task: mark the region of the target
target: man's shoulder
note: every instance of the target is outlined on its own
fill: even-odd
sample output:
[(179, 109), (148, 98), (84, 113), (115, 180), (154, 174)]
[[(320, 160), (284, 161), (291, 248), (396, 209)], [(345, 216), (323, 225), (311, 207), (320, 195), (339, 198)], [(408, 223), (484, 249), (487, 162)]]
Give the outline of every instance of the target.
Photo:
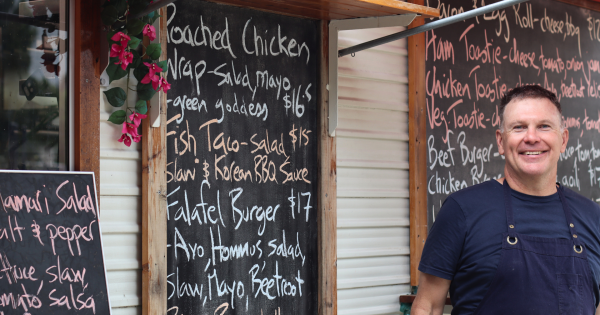
[(600, 217), (600, 206), (595, 202), (590, 199), (585, 197), (569, 188), (565, 188), (564, 191), (565, 196), (574, 209), (578, 211), (584, 211), (584, 213), (592, 214), (597, 217)]
[(455, 201), (460, 204), (476, 202), (486, 202), (486, 199), (492, 197), (497, 194), (502, 194), (502, 185), (495, 180), (491, 180), (478, 184), (465, 188), (450, 195), (449, 198), (451, 198)]

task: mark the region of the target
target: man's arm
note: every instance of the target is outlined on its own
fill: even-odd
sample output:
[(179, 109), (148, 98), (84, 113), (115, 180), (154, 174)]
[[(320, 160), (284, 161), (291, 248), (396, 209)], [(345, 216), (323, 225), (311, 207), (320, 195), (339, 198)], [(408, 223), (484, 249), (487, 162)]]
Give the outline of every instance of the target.
[(425, 273), (419, 271), (419, 284), (416, 298), (411, 308), (411, 314), (418, 315), (442, 315), (445, 304), (447, 295), (451, 281)]

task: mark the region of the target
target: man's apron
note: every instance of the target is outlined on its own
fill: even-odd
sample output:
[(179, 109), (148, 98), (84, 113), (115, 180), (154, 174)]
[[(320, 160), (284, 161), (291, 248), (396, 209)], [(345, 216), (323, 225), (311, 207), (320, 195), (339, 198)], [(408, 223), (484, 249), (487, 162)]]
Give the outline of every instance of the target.
[(502, 250), (499, 264), (493, 281), (487, 293), (474, 314), (483, 315), (493, 314), (512, 315), (532, 315), (536, 314), (545, 315), (555, 314), (576, 315), (595, 315), (595, 308), (592, 276), (587, 259), (585, 244), (578, 238), (571, 212), (566, 202), (562, 187), (557, 188), (571, 235), (571, 239), (547, 238), (529, 236), (516, 233), (511, 198), (511, 190), (506, 180), (504, 180), (504, 198), (508, 228), (508, 232), (502, 235)]

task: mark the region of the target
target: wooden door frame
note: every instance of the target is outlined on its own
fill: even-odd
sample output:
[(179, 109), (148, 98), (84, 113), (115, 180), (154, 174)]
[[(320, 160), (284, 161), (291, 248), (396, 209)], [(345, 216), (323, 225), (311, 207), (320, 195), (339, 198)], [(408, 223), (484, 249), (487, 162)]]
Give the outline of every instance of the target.
[(101, 0), (73, 0), (75, 9), (70, 14), (74, 14), (74, 25), (72, 34), (74, 46), (71, 48), (74, 68), (71, 72), (73, 76), (73, 96), (72, 100), (73, 120), (73, 130), (69, 131), (73, 134), (73, 163), (75, 171), (90, 171), (95, 173), (96, 183), (96, 190), (100, 192), (100, 77), (101, 72), (99, 58), (101, 54), (100, 47), (101, 38), (100, 34), (102, 26), (100, 16)]

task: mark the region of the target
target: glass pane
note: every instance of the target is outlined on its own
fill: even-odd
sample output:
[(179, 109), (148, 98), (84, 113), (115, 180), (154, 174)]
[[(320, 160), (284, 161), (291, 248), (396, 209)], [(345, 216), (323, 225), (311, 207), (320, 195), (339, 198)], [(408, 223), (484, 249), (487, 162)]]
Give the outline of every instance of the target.
[(0, 0), (0, 169), (43, 170), (66, 170), (68, 166), (68, 110), (68, 67), (67, 52), (68, 42), (67, 9), (66, 0), (46, 0), (38, 1)]

